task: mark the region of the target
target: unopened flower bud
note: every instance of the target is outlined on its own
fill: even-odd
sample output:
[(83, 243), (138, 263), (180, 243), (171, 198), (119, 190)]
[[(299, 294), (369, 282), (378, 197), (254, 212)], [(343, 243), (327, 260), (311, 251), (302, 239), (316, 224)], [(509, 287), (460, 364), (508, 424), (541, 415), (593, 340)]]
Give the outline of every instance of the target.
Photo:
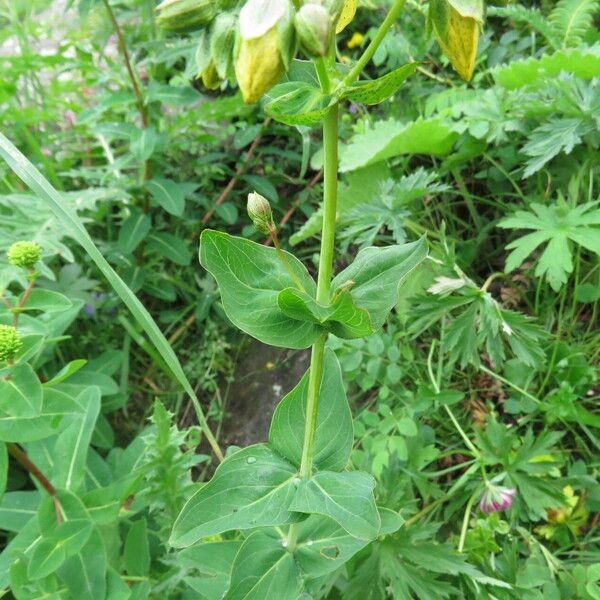
[(516, 493), (516, 489), (512, 488), (499, 487), (489, 483), (486, 484), (486, 489), (482, 495), (479, 505), (480, 510), (485, 513), (499, 512), (508, 509), (512, 504)]
[(271, 208), (268, 200), (261, 195), (255, 192), (253, 192), (248, 195), (247, 206), (247, 211), (249, 216), (257, 230), (263, 233), (268, 234), (272, 233), (275, 227)]
[(214, 61), (211, 60), (208, 66), (200, 75), (203, 85), (208, 89), (213, 90), (218, 89), (220, 85), (222, 80), (219, 76)]
[(41, 252), (41, 246), (35, 242), (27, 241), (18, 241), (11, 246), (7, 253), (8, 259), (11, 264), (20, 268), (29, 269), (33, 268), (40, 258)]
[(295, 16), (295, 21), (296, 31), (302, 48), (308, 56), (313, 57), (324, 56), (327, 52), (332, 40), (333, 26), (333, 20), (326, 7), (315, 3), (309, 3), (303, 5)]
[(19, 351), (22, 348), (23, 344), (20, 333), (18, 331), (15, 327), (0, 324), (0, 361), (5, 362), (12, 359)]
[(483, 0), (431, 0), (429, 7), (429, 21), (440, 46), (462, 79), (469, 81), (473, 73), (477, 53), (480, 28), (483, 24), (484, 12)]
[(183, 32), (198, 29), (206, 25), (212, 21), (216, 15), (217, 8), (214, 0), (165, 0), (155, 8), (158, 13), (156, 21), (159, 26), (164, 29), (170, 31)]
[(241, 10), (239, 20), (240, 25), (235, 64), (236, 77), (245, 102), (252, 103), (257, 101), (278, 82), (287, 69), (293, 54), (294, 43), (293, 8), (289, 0), (248, 0)]

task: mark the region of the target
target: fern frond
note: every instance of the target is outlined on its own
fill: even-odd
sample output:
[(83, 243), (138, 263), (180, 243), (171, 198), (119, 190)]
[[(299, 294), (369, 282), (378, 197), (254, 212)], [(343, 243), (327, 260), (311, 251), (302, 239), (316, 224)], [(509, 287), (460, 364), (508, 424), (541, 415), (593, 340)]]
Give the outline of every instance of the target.
[(598, 11), (600, 4), (598, 0), (560, 0), (549, 16), (549, 20), (553, 33), (560, 41), (560, 43), (563, 48), (576, 46), (582, 43), (584, 36), (593, 25), (593, 20), (594, 14)]
[(548, 20), (538, 9), (530, 8), (517, 4), (505, 6), (506, 7), (494, 6), (488, 7), (487, 12), (488, 16), (496, 16), (509, 19), (514, 22), (527, 25), (542, 35), (551, 47), (555, 49), (560, 47), (561, 41), (550, 24)]

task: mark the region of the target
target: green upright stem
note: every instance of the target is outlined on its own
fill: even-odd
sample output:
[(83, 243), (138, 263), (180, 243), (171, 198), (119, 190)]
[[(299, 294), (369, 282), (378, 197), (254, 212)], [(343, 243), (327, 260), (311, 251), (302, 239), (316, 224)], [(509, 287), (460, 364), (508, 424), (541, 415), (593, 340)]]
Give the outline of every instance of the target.
[(404, 4), (405, 0), (395, 0), (389, 12), (377, 31), (371, 42), (367, 47), (355, 65), (344, 79), (342, 83), (346, 86), (352, 85), (358, 79), (364, 68), (372, 58), (390, 28), (398, 16)]
[[(323, 210), (324, 214), (316, 298), (318, 302), (329, 304), (333, 264), (337, 202), (338, 139), (338, 106), (334, 105), (324, 119), (323, 130), (324, 160), (324, 195)], [(312, 349), (307, 400), (306, 418), (303, 450), (300, 471), (300, 475), (304, 477), (310, 477), (312, 473), (315, 430), (318, 412), (319, 392), (323, 371), (323, 359), (325, 342), (327, 337), (324, 333), (314, 344)]]

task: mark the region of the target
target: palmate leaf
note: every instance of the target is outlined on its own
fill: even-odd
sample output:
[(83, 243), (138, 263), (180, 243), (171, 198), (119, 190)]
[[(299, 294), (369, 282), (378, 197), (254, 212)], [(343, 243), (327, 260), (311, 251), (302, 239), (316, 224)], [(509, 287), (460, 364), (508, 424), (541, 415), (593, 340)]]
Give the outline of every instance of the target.
[(600, 254), (600, 209), (597, 202), (583, 204), (573, 207), (568, 206), (561, 197), (556, 205), (548, 206), (537, 204), (531, 204), (532, 212), (518, 211), (512, 216), (500, 221), (499, 227), (510, 229), (531, 229), (535, 231), (519, 238), (510, 243), (507, 248), (512, 250), (506, 261), (506, 272), (510, 272), (519, 267), (523, 262), (537, 247), (546, 242), (548, 243), (538, 260), (535, 272), (536, 276), (545, 276), (553, 289), (557, 292), (567, 280), (568, 276), (573, 271), (572, 242), (599, 256)]
[(530, 157), (527, 162), (523, 177), (528, 177), (538, 171), (547, 163), (560, 153), (570, 154), (574, 148), (582, 142), (582, 137), (593, 130), (592, 125), (585, 122), (578, 118), (552, 118), (535, 129), (529, 137), (528, 142), (522, 147), (522, 152)]

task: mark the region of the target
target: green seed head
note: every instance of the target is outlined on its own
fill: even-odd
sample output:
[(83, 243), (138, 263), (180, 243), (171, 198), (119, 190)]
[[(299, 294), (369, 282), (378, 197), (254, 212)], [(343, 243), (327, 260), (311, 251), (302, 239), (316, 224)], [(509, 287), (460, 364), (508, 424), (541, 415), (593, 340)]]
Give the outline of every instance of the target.
[(0, 325), (0, 361), (5, 362), (13, 358), (22, 347), (23, 343), (20, 334), (16, 328), (6, 325)]
[(41, 248), (39, 244), (29, 241), (18, 241), (12, 245), (8, 251), (7, 255), (10, 263), (15, 266), (26, 269), (33, 268), (40, 258), (41, 252)]
[(268, 200), (256, 192), (253, 192), (248, 195), (247, 210), (249, 216), (257, 230), (268, 235), (274, 230), (275, 226), (273, 220), (272, 211)]

